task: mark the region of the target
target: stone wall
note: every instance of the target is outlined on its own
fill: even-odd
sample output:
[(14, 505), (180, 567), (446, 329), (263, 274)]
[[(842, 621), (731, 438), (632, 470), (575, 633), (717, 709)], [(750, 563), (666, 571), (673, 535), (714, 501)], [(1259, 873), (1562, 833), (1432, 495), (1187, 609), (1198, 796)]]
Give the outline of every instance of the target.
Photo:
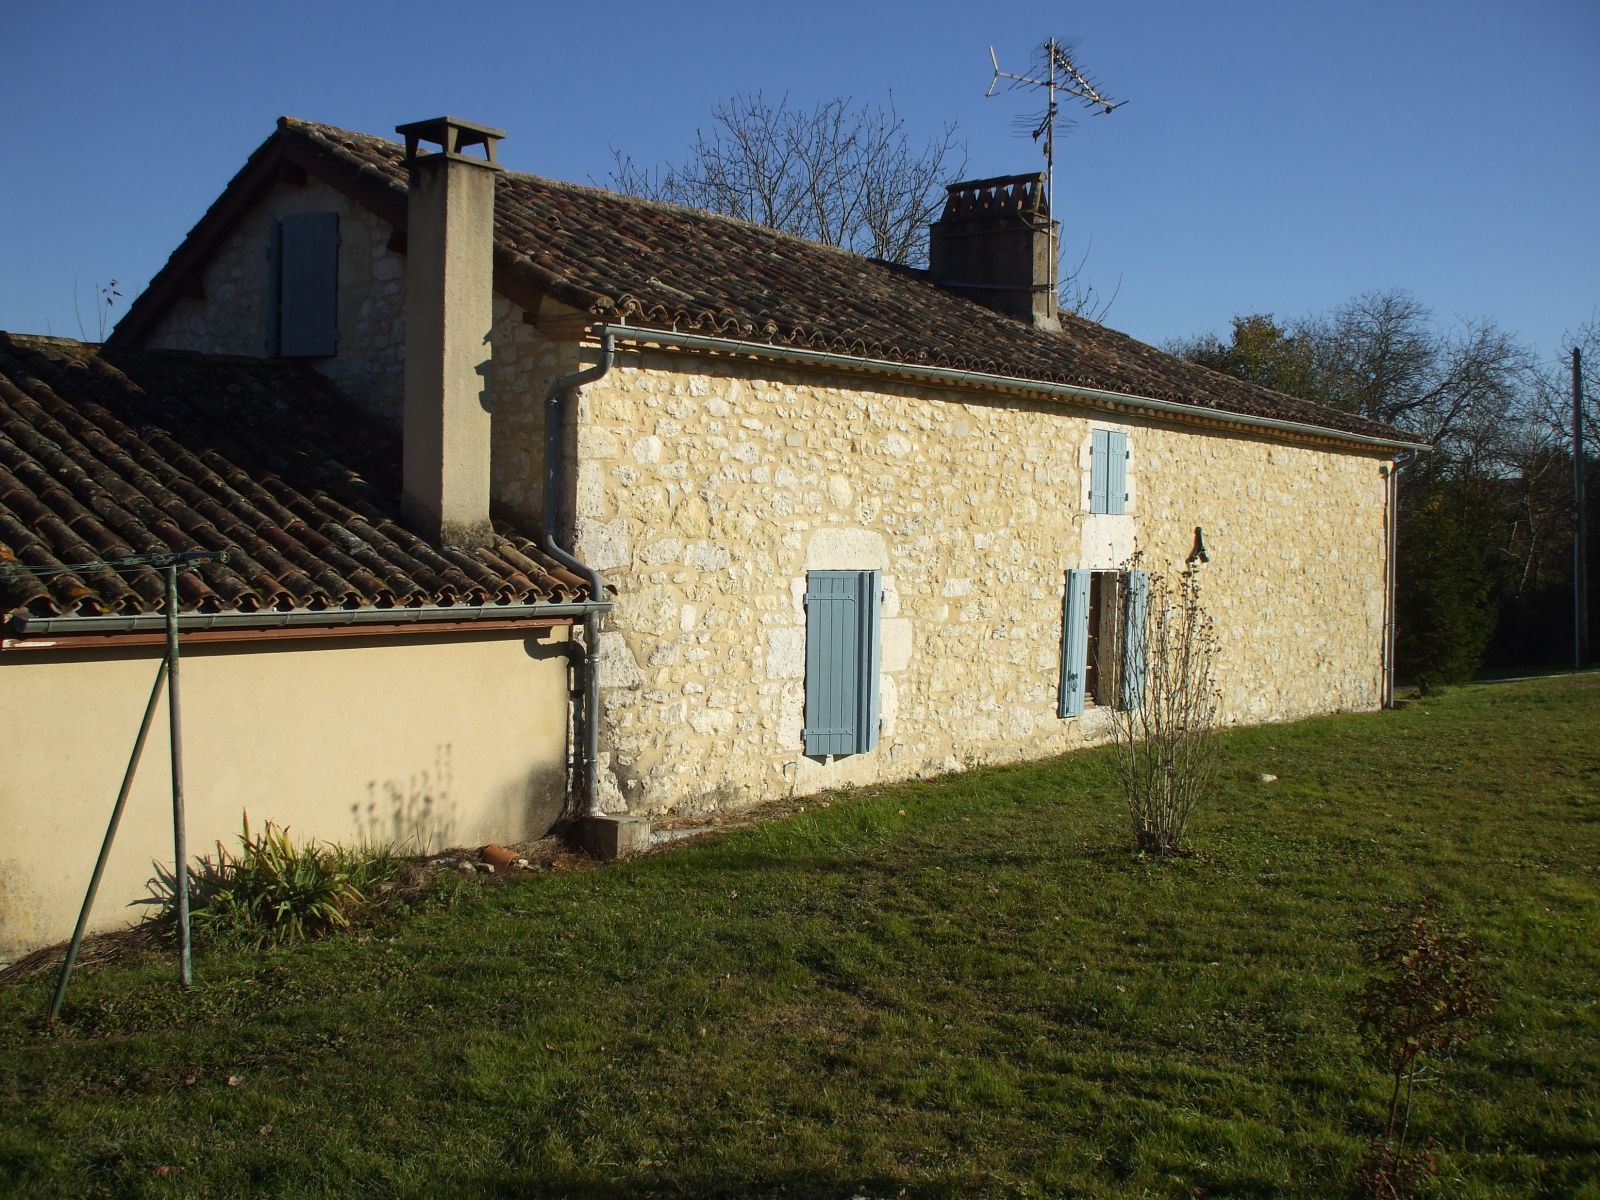
[[(624, 356), (610, 376), (585, 390), (579, 412), (578, 551), (618, 591), (602, 644), (604, 747), (622, 799), (634, 812), (695, 811), (819, 789), (1052, 754), (1106, 737), (1106, 712), (1056, 718), (1064, 573), (1069, 567), (1118, 568), (1138, 548), (1151, 570), (1179, 569), (1201, 525), (1212, 557), (1203, 584), (1221, 636), (1224, 706), (1229, 721), (1261, 722), (1379, 704), (1385, 486), (1381, 459), (972, 392), (945, 391), (656, 352)], [(827, 568), (882, 570), (881, 742), (874, 751), (824, 763), (802, 755), (806, 572)], [(1130, 448), (1128, 516), (1088, 516), (1089, 443), (1095, 426), (1125, 430)]]
[(328, 185), (312, 178), (302, 185), (280, 184), (240, 220), (203, 269), (203, 296), (178, 298), (145, 340), (149, 346), (255, 357), (270, 357), (274, 348), (271, 306), (274, 293), (272, 250), (276, 221), (283, 215), (333, 212), (339, 215), (340, 238), (337, 306), (338, 354), (310, 362), (373, 412), (398, 419), (403, 402), (404, 318), (403, 257), (388, 249), (390, 226)]
[[(610, 376), (586, 389), (567, 439), (579, 555), (605, 574), (617, 601), (599, 650), (605, 688), (604, 744), (617, 805), (648, 812), (741, 805), (772, 796), (1060, 752), (1107, 736), (1106, 712), (1056, 718), (1064, 571), (1123, 567), (1137, 548), (1155, 570), (1178, 568), (1201, 525), (1213, 557), (1204, 582), (1223, 646), (1223, 695), (1229, 720), (1264, 721), (1379, 703), (1385, 485), (1381, 458), (1099, 413), (1067, 405), (658, 352), (623, 355)], [(152, 344), (252, 356), (267, 353), (271, 222), (285, 212), (340, 212), (339, 353), (310, 362), (374, 411), (398, 419), (403, 398), (404, 270), (386, 225), (314, 180), (276, 188), (238, 224), (204, 271), (204, 300), (178, 300), (150, 339)], [(869, 568), (882, 571), (881, 743), (874, 751), (827, 763), (802, 756), (806, 571)], [(528, 530), (540, 524), (544, 393), (551, 378), (593, 360), (566, 335), (550, 336), (500, 296), (494, 309), (492, 493), (499, 512)], [(1088, 515), (1090, 434), (1097, 425), (1126, 431), (1131, 452), (1127, 516)], [(572, 315), (546, 302), (545, 329), (572, 330)]]

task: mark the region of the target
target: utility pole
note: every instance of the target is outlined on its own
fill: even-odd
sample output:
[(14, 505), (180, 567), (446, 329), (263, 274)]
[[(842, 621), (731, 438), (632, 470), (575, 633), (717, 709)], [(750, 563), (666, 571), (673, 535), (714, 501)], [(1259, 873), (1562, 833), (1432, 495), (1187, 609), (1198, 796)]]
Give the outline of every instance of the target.
[(1575, 522), (1573, 559), (1574, 574), (1574, 669), (1582, 669), (1589, 658), (1589, 646), (1586, 535), (1586, 514), (1582, 415), (1581, 350), (1575, 346), (1571, 352), (1573, 475)]

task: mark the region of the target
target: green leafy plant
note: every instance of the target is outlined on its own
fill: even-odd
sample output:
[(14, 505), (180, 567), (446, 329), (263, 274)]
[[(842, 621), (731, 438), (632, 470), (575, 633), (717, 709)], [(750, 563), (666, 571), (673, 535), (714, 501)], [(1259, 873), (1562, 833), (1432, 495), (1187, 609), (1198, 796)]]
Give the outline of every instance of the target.
[[(188, 867), (191, 921), (195, 935), (215, 941), (261, 947), (305, 941), (350, 927), (352, 917), (367, 909), (371, 890), (397, 873), (403, 861), (389, 852), (372, 852), (293, 843), (286, 828), (267, 822), (259, 833), (252, 833), (246, 813), (236, 854), (218, 842), (215, 857), (203, 856)], [(176, 917), (176, 880), (172, 872), (160, 870), (152, 885), (158, 920), (173, 921)]]
[(1357, 1170), (1357, 1180), (1367, 1194), (1380, 1200), (1399, 1200), (1418, 1195), (1421, 1184), (1435, 1173), (1435, 1160), (1431, 1140), (1412, 1150), (1407, 1148), (1413, 1090), (1424, 1055), (1441, 1056), (1472, 1035), (1478, 1022), (1491, 1011), (1497, 997), (1483, 984), (1477, 943), (1445, 923), (1432, 896), (1427, 896), (1394, 924), (1377, 931), (1372, 960), (1376, 972), (1359, 993), (1358, 1027), (1374, 1057), (1391, 1076), (1391, 1090), (1385, 1126), (1374, 1139)]

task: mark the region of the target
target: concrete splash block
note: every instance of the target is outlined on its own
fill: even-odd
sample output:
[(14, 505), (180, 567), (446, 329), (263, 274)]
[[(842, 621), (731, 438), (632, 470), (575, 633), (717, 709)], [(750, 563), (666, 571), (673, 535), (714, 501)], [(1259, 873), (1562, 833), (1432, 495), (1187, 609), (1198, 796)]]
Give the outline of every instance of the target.
[(578, 845), (592, 856), (603, 861), (610, 861), (642, 853), (651, 848), (651, 824), (645, 817), (616, 814), (596, 814), (579, 819), (576, 832)]

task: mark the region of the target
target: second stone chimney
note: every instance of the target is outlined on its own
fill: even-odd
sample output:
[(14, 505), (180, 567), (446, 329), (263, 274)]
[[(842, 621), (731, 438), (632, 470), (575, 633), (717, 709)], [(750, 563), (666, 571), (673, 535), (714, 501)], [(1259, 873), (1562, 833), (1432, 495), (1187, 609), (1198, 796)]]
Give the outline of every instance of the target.
[[(406, 314), (402, 515), (414, 532), (438, 545), (468, 550), (490, 544), (491, 364), (495, 176), (499, 171), (495, 147), (503, 132), (447, 116), (396, 127), (405, 140), (409, 182), (405, 264)], [(419, 150), (420, 142), (434, 143), (438, 150)], [(482, 157), (466, 154), (471, 147), (481, 147)]]
[(1051, 219), (1042, 172), (955, 183), (947, 188), (947, 201), (940, 219), (929, 226), (929, 274), (943, 287), (1040, 328), (1057, 331), (1059, 224)]

